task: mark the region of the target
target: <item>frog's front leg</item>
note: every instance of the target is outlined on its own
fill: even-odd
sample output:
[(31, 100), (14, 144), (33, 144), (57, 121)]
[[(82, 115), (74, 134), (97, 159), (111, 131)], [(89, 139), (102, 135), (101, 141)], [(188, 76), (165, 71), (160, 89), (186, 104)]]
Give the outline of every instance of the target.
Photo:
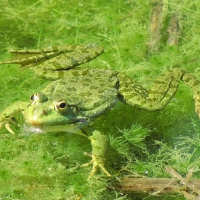
[(0, 129), (2, 129), (5, 125), (5, 127), (10, 133), (15, 134), (13, 130), (11, 129), (10, 125), (13, 124), (19, 126), (20, 126), (16, 121), (14, 118), (19, 112), (23, 112), (26, 107), (27, 107), (29, 103), (27, 102), (26, 102), (19, 101), (15, 102), (3, 110), (0, 114)]
[(88, 178), (88, 180), (92, 178), (92, 177), (96, 172), (98, 168), (99, 167), (106, 175), (110, 177), (111, 176), (107, 170), (106, 170), (104, 166), (105, 162), (105, 158), (108, 148), (109, 142), (107, 137), (100, 132), (96, 130), (93, 133), (93, 135), (87, 138), (91, 141), (92, 149), (92, 156), (91, 154), (92, 159), (91, 161), (87, 163), (82, 165), (82, 167), (85, 167), (93, 164), (93, 167), (91, 172)]
[(20, 64), (22, 69), (29, 67), (34, 67), (35, 74), (39, 77), (47, 79), (55, 80), (62, 77), (63, 72), (90, 61), (94, 59), (103, 53), (104, 49), (102, 47), (95, 45), (62, 45), (60, 46), (54, 46), (41, 49), (21, 50), (9, 50), (9, 52), (14, 54), (14, 56), (11, 60), (0, 62), (0, 64)]

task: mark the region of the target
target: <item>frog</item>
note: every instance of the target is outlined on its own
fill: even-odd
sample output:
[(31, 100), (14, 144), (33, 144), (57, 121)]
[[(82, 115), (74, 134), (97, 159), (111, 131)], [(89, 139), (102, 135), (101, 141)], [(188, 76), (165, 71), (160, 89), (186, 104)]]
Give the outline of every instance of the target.
[(82, 132), (83, 128), (93, 123), (98, 118), (106, 113), (115, 106), (118, 101), (120, 101), (131, 106), (150, 111), (162, 110), (168, 104), (175, 94), (181, 81), (193, 89), (194, 93), (195, 110), (200, 118), (200, 80), (193, 74), (181, 68), (175, 67), (158, 77), (152, 84), (148, 90), (143, 87), (130, 77), (124, 73), (108, 69), (95, 68), (91, 67), (80, 67), (79, 65), (83, 64), (99, 56), (103, 53), (104, 49), (97, 45), (63, 45), (59, 46), (52, 46), (38, 50), (34, 49), (30, 50), (10, 50), (15, 56), (10, 60), (1, 62), (0, 64), (20, 64), (22, 69), (28, 68), (32, 68), (38, 77), (50, 80), (52, 81), (47, 84), (45, 88), (30, 96), (30, 102), (17, 101), (0, 112), (0, 129), (5, 127), (10, 133), (15, 134), (11, 125), (21, 126), (16, 122), (15, 117), (18, 113), (22, 113), (25, 119), (25, 123), (33, 127), (35, 131), (48, 132), (63, 131), (78, 134), (89, 139), (92, 147), (92, 158), (90, 162), (80, 165), (83, 167), (93, 165), (92, 170), (88, 178), (91, 179), (99, 168), (109, 177), (111, 174), (105, 169), (105, 159), (107, 150), (109, 145), (109, 141), (106, 135), (97, 130), (93, 131), (93, 136), (88, 136)]

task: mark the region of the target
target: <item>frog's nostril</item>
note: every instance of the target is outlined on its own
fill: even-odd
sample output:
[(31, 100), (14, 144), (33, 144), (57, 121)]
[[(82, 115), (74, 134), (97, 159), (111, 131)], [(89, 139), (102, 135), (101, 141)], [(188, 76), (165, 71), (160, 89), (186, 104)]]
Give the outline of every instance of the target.
[(43, 110), (42, 113), (43, 115), (47, 115), (47, 111)]

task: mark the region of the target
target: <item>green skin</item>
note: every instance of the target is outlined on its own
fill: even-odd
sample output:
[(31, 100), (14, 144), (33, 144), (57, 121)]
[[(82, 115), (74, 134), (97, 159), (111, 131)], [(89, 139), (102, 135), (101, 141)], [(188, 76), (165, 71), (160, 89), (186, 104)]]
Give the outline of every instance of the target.
[[(79, 133), (81, 128), (89, 124), (98, 117), (106, 112), (120, 100), (130, 105), (151, 111), (159, 110), (165, 107), (173, 97), (177, 90), (180, 80), (184, 82), (194, 90), (195, 96), (195, 106), (198, 116), (200, 112), (199, 93), (200, 95), (200, 81), (193, 75), (179, 68), (174, 68), (161, 76), (152, 84), (149, 91), (143, 88), (126, 75), (115, 71), (90, 68), (84, 68), (72, 69), (76, 66), (87, 62), (93, 59), (103, 53), (103, 48), (93, 45), (65, 45), (36, 50), (11, 50), (10, 52), (16, 54), (12, 60), (0, 63), (1, 64), (21, 64), (23, 68), (28, 67), (33, 67), (36, 75), (43, 78), (53, 80), (41, 91), (31, 96), (31, 102), (23, 102), (19, 101), (14, 103), (5, 109), (0, 114), (0, 129), (5, 126), (9, 132), (15, 134), (9, 124), (17, 124), (13, 117), (20, 112), (23, 112), (26, 123), (44, 132), (55, 131), (63, 131)], [(87, 166), (93, 163), (93, 167), (89, 180), (94, 174), (99, 166), (107, 176), (111, 176), (104, 167), (106, 150), (108, 143), (107, 139), (103, 134), (98, 131), (94, 131), (92, 136), (88, 137), (92, 145), (92, 160), (82, 166)]]

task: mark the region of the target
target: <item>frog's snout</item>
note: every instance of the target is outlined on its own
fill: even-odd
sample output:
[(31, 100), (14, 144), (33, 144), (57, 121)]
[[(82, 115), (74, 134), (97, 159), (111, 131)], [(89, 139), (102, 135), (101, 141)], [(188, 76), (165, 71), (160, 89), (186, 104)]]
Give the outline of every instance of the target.
[(26, 122), (34, 126), (39, 126), (43, 125), (44, 121), (43, 121), (46, 116), (47, 118), (48, 112), (48, 110), (43, 108), (43, 109), (38, 110), (33, 107), (29, 106), (31, 107), (29, 107), (25, 110), (24, 114), (26, 121)]

